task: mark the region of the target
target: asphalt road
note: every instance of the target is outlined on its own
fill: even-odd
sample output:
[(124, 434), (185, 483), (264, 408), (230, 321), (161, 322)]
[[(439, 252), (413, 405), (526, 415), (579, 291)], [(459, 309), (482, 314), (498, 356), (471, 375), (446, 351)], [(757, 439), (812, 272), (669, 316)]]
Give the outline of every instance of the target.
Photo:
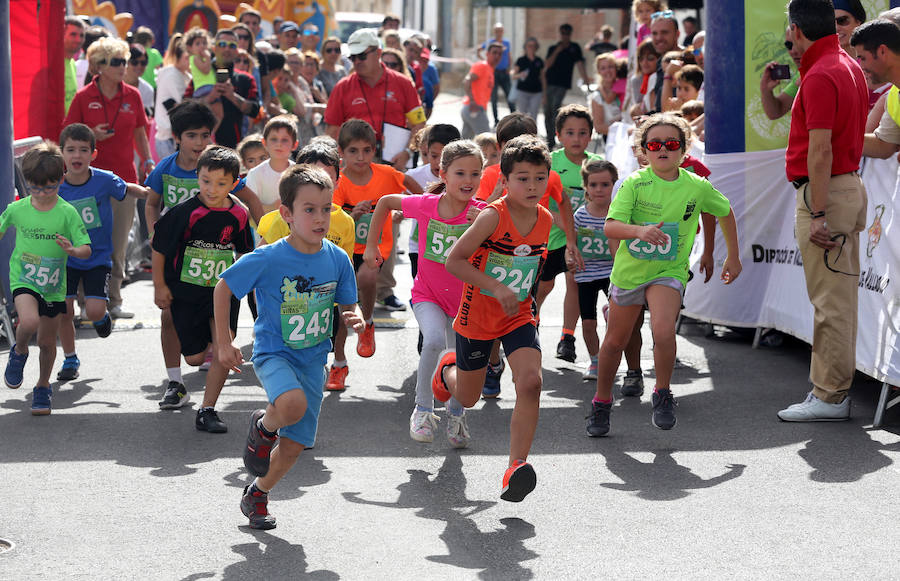
[[(651, 426), (649, 397), (616, 401), (609, 438), (586, 438), (583, 423), (594, 388), (579, 377), (587, 353), (579, 340), (577, 366), (552, 357), (560, 329), (561, 289), (553, 292), (542, 320), (544, 383), (541, 417), (530, 461), (538, 474), (538, 488), (520, 505), (499, 500), (514, 390), (507, 371), (500, 400), (479, 402), (468, 416), (473, 441), (467, 450), (452, 450), (440, 431), (433, 444), (414, 443), (407, 434), (415, 381), (417, 331), (411, 313), (378, 313), (377, 354), (366, 361), (351, 354), (347, 391), (325, 396), (316, 447), (308, 451), (269, 498), (279, 526), (270, 532), (250, 531), (238, 507), (242, 487), (249, 481), (240, 459), (249, 411), (264, 405), (264, 394), (249, 366), (228, 380), (218, 406), (230, 432), (221, 436), (198, 432), (192, 426), (205, 375), (192, 370), (184, 377), (193, 397), (190, 406), (174, 412), (157, 410), (165, 377), (150, 279), (144, 276), (125, 288), (126, 304), (138, 317), (119, 323), (110, 338), (100, 339), (89, 329), (79, 331), (80, 379), (55, 388), (52, 416), (30, 416), (30, 389), (37, 371), (37, 351), (33, 346), (23, 389), (0, 391), (0, 471), (5, 491), (0, 497), (0, 536), (12, 545), (8, 551), (0, 541), (0, 579), (496, 579), (669, 578), (674, 579), (899, 578), (891, 551), (897, 540), (896, 507), (900, 442), (897, 411), (888, 413), (886, 430), (870, 429), (879, 384), (860, 378), (853, 390), (853, 420), (838, 424), (787, 424), (777, 421), (775, 411), (802, 398), (807, 390), (808, 346), (790, 340), (780, 349), (751, 349), (749, 335), (718, 328), (708, 337), (703, 326), (683, 326), (672, 387), (679, 399), (677, 428), (666, 433)], [(244, 311), (237, 340), (249, 356), (252, 322)], [(409, 299), (406, 261), (397, 268), (400, 298)], [(652, 386), (652, 350), (645, 326), (644, 369)]]

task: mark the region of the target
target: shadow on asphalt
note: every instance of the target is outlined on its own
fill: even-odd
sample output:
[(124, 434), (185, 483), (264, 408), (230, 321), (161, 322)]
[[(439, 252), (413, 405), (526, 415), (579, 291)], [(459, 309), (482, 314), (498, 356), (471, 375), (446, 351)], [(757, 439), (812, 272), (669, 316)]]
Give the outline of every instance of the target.
[[(706, 361), (691, 361), (689, 352), (679, 359), (673, 381), (679, 402), (677, 428), (666, 433), (651, 426), (650, 380), (643, 398), (618, 399), (612, 412), (610, 437), (595, 439), (585, 437), (585, 418), (594, 389), (593, 382), (581, 382), (580, 373), (545, 356), (545, 397), (554, 397), (554, 405), (543, 407), (532, 453), (536, 455), (594, 454), (620, 482), (606, 482), (607, 487), (655, 500), (675, 500), (742, 475), (737, 458), (729, 462), (728, 453), (803, 445), (798, 455), (810, 466), (810, 479), (825, 483), (851, 482), (893, 465), (887, 452), (900, 450), (900, 445), (884, 445), (871, 437), (864, 427), (870, 424), (880, 384), (859, 376), (850, 395), (854, 398), (853, 417), (850, 422), (831, 424), (793, 424), (778, 422), (776, 411), (803, 398), (807, 384), (790, 386), (785, 377), (807, 377), (808, 345), (788, 339), (782, 348), (750, 350), (748, 337), (740, 333), (719, 332), (709, 337), (688, 327), (681, 338), (705, 350)], [(162, 385), (142, 386), (150, 402), (145, 413), (123, 413), (109, 410), (122, 404), (90, 399), (94, 378), (83, 378), (54, 388), (54, 411), (66, 411), (44, 419), (30, 416), (31, 391), (12, 392), (0, 407), (21, 413), (0, 414), (0, 432), (5, 435), (3, 462), (60, 461), (112, 460), (122, 465), (150, 469), (150, 474), (164, 478), (195, 473), (198, 465), (220, 458), (234, 458), (233, 469), (225, 478), (228, 485), (237, 487), (246, 481), (239, 455), (243, 446), (247, 413), (265, 403), (261, 387), (258, 399), (229, 400), (217, 409), (231, 431), (222, 435), (197, 432), (194, 427), (194, 408), (158, 412), (155, 402), (162, 394)], [(347, 391), (325, 395), (316, 450), (301, 457), (302, 470), (291, 471), (283, 494), (299, 496), (304, 488), (328, 481), (328, 457), (422, 457), (454, 453), (442, 436), (432, 444), (417, 444), (408, 438), (408, 416), (414, 405), (415, 373), (391, 383), (396, 370), (386, 369), (375, 399), (363, 397), (358, 386), (370, 378), (351, 372)], [(462, 454), (507, 456), (510, 409), (501, 402), (482, 401), (467, 414), (473, 442)], [(703, 479), (678, 462), (678, 452), (724, 452), (719, 469), (706, 472)], [(678, 396), (679, 387), (704, 377), (710, 389)], [(252, 369), (247, 365), (241, 377), (230, 376), (224, 394), (234, 382), (256, 385)], [(188, 374), (194, 405), (202, 398), (202, 385)], [(507, 370), (501, 398), (513, 399)], [(895, 409), (885, 419), (896, 423)]]
[[(232, 545), (231, 550), (245, 559), (227, 566), (224, 570), (221, 579), (225, 581), (245, 581), (249, 579), (276, 579), (287, 578), (301, 580), (332, 581), (340, 579), (338, 573), (328, 570), (307, 571), (308, 565), (302, 544), (293, 544), (265, 531), (253, 530), (246, 526), (240, 528), (257, 541)], [(193, 581), (218, 577), (216, 572), (201, 572), (184, 577), (181, 581)]]
[(524, 547), (524, 541), (536, 535), (534, 526), (519, 518), (506, 518), (499, 520), (504, 528), (486, 532), (481, 531), (472, 516), (496, 505), (493, 501), (469, 500), (466, 495), (466, 479), (463, 473), (461, 455), (452, 450), (447, 455), (436, 476), (423, 470), (408, 470), (409, 481), (398, 486), (399, 497), (393, 503), (362, 498), (358, 492), (344, 492), (343, 496), (348, 502), (393, 509), (417, 509), (416, 517), (443, 522), (446, 528), (438, 537), (446, 544), (448, 555), (426, 555), (427, 560), (463, 569), (477, 570), (480, 579), (529, 579), (533, 577), (532, 571), (521, 564), (536, 558), (540, 555)]

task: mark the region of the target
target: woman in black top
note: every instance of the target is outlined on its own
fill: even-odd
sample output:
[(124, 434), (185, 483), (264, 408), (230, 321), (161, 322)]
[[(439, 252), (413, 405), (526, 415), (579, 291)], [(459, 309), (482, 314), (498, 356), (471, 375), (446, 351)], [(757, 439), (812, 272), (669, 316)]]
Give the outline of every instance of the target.
[(542, 101), (544, 89), (541, 77), (541, 72), (544, 66), (544, 61), (537, 54), (539, 43), (535, 37), (529, 37), (524, 44), (525, 55), (519, 57), (515, 63), (513, 77), (517, 80), (516, 89), (518, 94), (516, 98), (516, 104), (519, 110), (536, 120)]

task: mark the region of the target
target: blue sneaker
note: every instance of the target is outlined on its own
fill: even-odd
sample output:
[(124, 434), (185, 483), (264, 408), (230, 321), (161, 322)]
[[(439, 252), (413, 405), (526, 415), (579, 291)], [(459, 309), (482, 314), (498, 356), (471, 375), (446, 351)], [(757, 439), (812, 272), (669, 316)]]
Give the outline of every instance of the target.
[(79, 375), (80, 360), (78, 359), (77, 355), (72, 355), (74, 356), (65, 357), (62, 367), (56, 376), (59, 381), (67, 381), (76, 379)]
[(498, 397), (501, 391), (501, 385), (500, 383), (502, 374), (505, 368), (505, 363), (502, 357), (501, 358), (500, 364), (495, 367), (493, 364), (488, 363), (484, 386), (482, 392), (483, 398), (488, 399), (493, 399)]
[(28, 358), (28, 353), (23, 355), (15, 352), (15, 344), (10, 351), (8, 363), (5, 372), (4, 379), (7, 386), (12, 389), (17, 389), (23, 384), (23, 375), (24, 367)]
[(33, 389), (33, 400), (31, 408), (32, 415), (49, 415), (51, 412), (51, 406), (52, 388), (48, 386), (38, 386)]

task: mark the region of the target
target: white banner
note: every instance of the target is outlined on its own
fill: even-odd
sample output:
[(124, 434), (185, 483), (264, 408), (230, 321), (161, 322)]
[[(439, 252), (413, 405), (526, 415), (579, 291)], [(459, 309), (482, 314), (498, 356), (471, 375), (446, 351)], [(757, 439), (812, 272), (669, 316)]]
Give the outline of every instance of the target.
[[(703, 160), (712, 172), (709, 180), (731, 200), (738, 223), (743, 271), (736, 283), (726, 287), (717, 278), (726, 253), (721, 232), (717, 232), (715, 253), (717, 271), (713, 280), (704, 285), (696, 264), (702, 251), (702, 237), (698, 236), (692, 256), (692, 268), (696, 275), (686, 289), (684, 314), (700, 320), (731, 326), (776, 328), (810, 343), (812, 334), (813, 310), (807, 296), (802, 264), (794, 234), (795, 190), (786, 180), (784, 169), (784, 150), (762, 152), (707, 155)], [(868, 195), (867, 228), (861, 235), (859, 314), (857, 341), (857, 368), (881, 381), (900, 385), (900, 347), (897, 343), (900, 325), (900, 298), (895, 278), (900, 271), (900, 219), (895, 225), (894, 212), (900, 189), (897, 160), (864, 160), (862, 172)]]

